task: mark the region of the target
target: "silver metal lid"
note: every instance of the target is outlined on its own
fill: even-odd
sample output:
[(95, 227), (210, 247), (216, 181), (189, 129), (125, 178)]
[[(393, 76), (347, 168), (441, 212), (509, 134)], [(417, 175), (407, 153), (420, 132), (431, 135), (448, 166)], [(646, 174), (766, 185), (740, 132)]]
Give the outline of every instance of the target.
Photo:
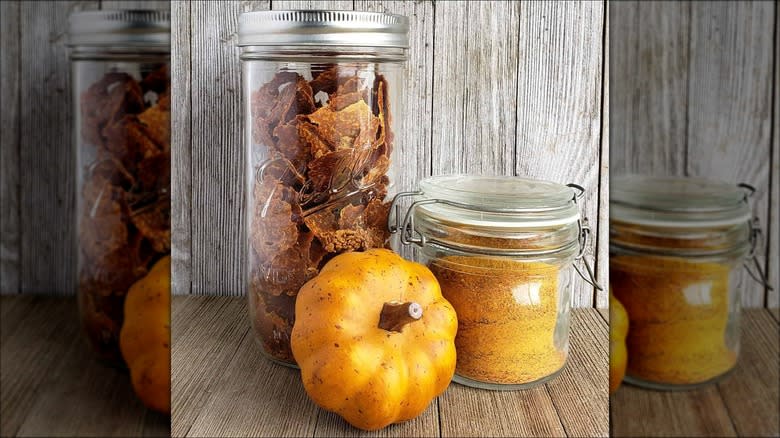
[(292, 45), (378, 47), (387, 47), (408, 48), (408, 37), (409, 25), (406, 16), (391, 14), (353, 11), (288, 10), (286, 11), (262, 11), (242, 13), (239, 18), (238, 46), (269, 46)]
[(94, 11), (82, 11), (72, 13), (69, 18), (69, 46), (114, 46), (118, 45), (129, 46), (170, 48), (170, 12), (162, 10), (96, 10)]

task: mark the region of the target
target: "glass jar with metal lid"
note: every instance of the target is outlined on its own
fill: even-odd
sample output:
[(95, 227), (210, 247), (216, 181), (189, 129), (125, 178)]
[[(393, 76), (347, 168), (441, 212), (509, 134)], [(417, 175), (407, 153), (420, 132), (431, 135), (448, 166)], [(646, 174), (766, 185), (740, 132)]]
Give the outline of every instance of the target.
[(757, 223), (753, 220), (749, 203), (750, 187), (697, 178), (628, 175), (612, 178), (610, 208), (610, 286), (613, 294), (624, 306), (628, 314), (629, 328), (626, 342), (628, 351), (627, 382), (656, 389), (686, 389), (718, 380), (735, 366), (739, 352), (739, 320), (741, 293), (745, 285), (739, 271), (749, 260), (754, 265), (747, 271), (758, 279), (764, 278), (754, 254), (758, 234)]
[(388, 242), (387, 217), (390, 203), (385, 200), (395, 189), (394, 178), (400, 165), (401, 145), (394, 141), (403, 110), (404, 64), (408, 42), (408, 21), (404, 16), (356, 11), (253, 11), (240, 15), (238, 37), (241, 50), (243, 115), (247, 189), (245, 231), (247, 253), (246, 280), (250, 319), (257, 339), (267, 357), (281, 364), (296, 364), (290, 348), (290, 335), (294, 322), (295, 301), (299, 288), (316, 274), (329, 259), (341, 252), (387, 246)]
[[(508, 390), (529, 388), (554, 378), (564, 367), (568, 356), (572, 268), (584, 275), (576, 264), (583, 256), (589, 231), (586, 220), (581, 217), (577, 201), (584, 191), (580, 186), (514, 177), (498, 177), (459, 175), (444, 175), (426, 178), (420, 182), (419, 191), (399, 194), (389, 221), (391, 232), (398, 233), (401, 245), (415, 244), (418, 260), (428, 266), (438, 279), (444, 296), (454, 307), (458, 316), (456, 382), (483, 389)], [(585, 280), (599, 288), (587, 263)], [(400, 205), (404, 198), (411, 198), (411, 204), (404, 214)]]
[(72, 71), (73, 127), (76, 158), (76, 194), (78, 273), (78, 299), (82, 323), (89, 341), (101, 358), (121, 366), (122, 361), (118, 340), (124, 316), (124, 300), (129, 288), (147, 273), (156, 262), (170, 253), (170, 80), (169, 69), (170, 47), (170, 20), (168, 11), (135, 10), (74, 12), (70, 17), (69, 45)]

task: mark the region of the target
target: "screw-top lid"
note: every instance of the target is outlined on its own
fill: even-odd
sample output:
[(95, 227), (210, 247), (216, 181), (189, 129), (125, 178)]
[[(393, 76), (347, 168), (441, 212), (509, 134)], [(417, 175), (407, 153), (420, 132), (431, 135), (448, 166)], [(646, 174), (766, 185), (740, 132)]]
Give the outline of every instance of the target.
[(72, 13), (69, 18), (69, 45), (74, 46), (84, 45), (89, 46), (134, 46), (154, 48), (170, 48), (170, 12), (162, 10), (97, 10), (95, 11), (82, 11)]
[(610, 220), (639, 225), (680, 228), (726, 226), (750, 222), (751, 212), (747, 197), (748, 193), (736, 184), (732, 184), (700, 178), (630, 175), (623, 175), (612, 179), (610, 183)]
[(408, 19), (401, 15), (369, 12), (349, 11), (290, 10), (286, 11), (262, 11), (242, 13), (239, 18), (238, 46), (253, 46), (307, 45), (326, 46), (387, 47), (408, 48)]

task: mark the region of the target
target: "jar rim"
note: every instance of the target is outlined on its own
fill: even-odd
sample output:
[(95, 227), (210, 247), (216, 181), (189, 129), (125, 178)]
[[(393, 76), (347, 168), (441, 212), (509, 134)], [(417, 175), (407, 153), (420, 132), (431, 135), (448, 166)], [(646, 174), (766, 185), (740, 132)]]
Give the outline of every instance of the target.
[[(420, 191), (401, 193), (394, 200), (395, 225), (389, 218), (391, 232), (401, 231), (401, 243), (415, 243), (422, 248), (428, 243), (468, 252), (512, 256), (545, 257), (556, 254), (583, 253), (588, 227), (581, 218), (576, 195), (572, 187), (550, 182), (514, 176), (493, 176), (453, 174), (427, 177), (420, 184)], [(412, 202), (402, 220), (398, 201), (404, 197), (412, 197)]]
[(456, 174), (429, 176), (421, 181), (419, 199), (424, 200), (437, 200), (441, 202), (420, 205), (420, 213), (441, 220), (460, 223), (461, 225), (502, 229), (527, 229), (553, 227), (563, 227), (579, 222), (580, 214), (575, 201), (575, 192), (571, 187), (547, 181), (514, 176), (492, 176)]
[(633, 174), (627, 174), (612, 178), (610, 185), (610, 221), (642, 226), (677, 228), (700, 228), (728, 226), (749, 222), (752, 217), (748, 200), (749, 194), (739, 185), (704, 178), (692, 177), (656, 176)]
[(277, 46), (281, 45), (316, 46), (363, 46), (408, 48), (409, 19), (402, 15), (386, 13), (344, 10), (267, 10), (242, 13), (239, 17), (238, 34), (238, 46)]

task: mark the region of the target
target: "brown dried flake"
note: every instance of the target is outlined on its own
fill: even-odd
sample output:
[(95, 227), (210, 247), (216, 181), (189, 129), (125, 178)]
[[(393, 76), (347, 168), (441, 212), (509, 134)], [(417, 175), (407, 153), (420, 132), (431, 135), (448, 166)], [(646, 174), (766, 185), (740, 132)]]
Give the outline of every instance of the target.
[(80, 223), (79, 236), (82, 250), (89, 260), (98, 260), (103, 258), (108, 254), (126, 245), (128, 241), (128, 232), (126, 224), (126, 207), (124, 197), (124, 191), (119, 187), (111, 185), (109, 181), (99, 176), (95, 176), (83, 187), (83, 208)]
[(135, 211), (131, 215), (131, 219), (136, 228), (140, 231), (141, 235), (148, 239), (154, 251), (161, 253), (170, 252), (171, 246), (170, 211), (170, 204), (168, 200), (160, 198), (156, 203)]
[(252, 220), (250, 240), (253, 248), (261, 261), (269, 261), (274, 259), (277, 255), (294, 246), (298, 238), (298, 229), (296, 221), (301, 216), (300, 209), (295, 200), (297, 196), (293, 190), (269, 176), (256, 185), (254, 192), (255, 212)]
[(314, 79), (308, 82), (294, 72), (281, 72), (252, 94), (252, 138), (255, 144), (267, 149), (256, 152), (267, 159), (257, 171), (250, 236), (252, 248), (250, 294), (253, 312), (253, 324), (268, 353), (281, 360), (293, 361), (289, 346), (289, 336), (294, 320), (295, 297), (300, 287), (315, 275), (328, 260), (340, 252), (386, 246), (389, 236), (387, 221), (389, 206), (384, 200), (387, 193), (392, 135), (390, 131), (386, 80), (379, 74), (367, 83), (358, 75), (359, 68), (334, 65), (314, 74)]
[(169, 101), (167, 97), (160, 100), (159, 104), (146, 110), (138, 115), (139, 129), (145, 137), (154, 142), (158, 149), (162, 151), (167, 151), (170, 146), (170, 137), (171, 133), (170, 128), (171, 124), (170, 115), (170, 110), (162, 105)]
[(84, 166), (79, 217), (79, 244), (80, 250), (79, 299), (83, 306), (83, 322), (92, 344), (103, 358), (117, 362), (122, 361), (117, 338), (123, 321), (124, 296), (131, 285), (147, 273), (152, 264), (170, 250), (170, 109), (169, 72), (166, 65), (156, 70), (144, 75), (140, 81), (125, 73), (108, 73), (88, 88), (79, 98), (82, 120), (81, 131), (82, 149), (86, 145), (97, 146), (94, 160)]
[(357, 75), (358, 71), (358, 67), (349, 67), (333, 65), (316, 75), (310, 83), (314, 96), (321, 92), (325, 92), (329, 95), (337, 91), (338, 87)]
[(138, 113), (144, 108), (143, 96), (141, 88), (135, 80), (130, 75), (123, 73), (108, 73), (102, 79), (90, 86), (80, 98), (80, 103), (82, 122), (81, 131), (83, 141), (96, 146), (101, 146), (105, 143), (102, 132), (105, 127), (122, 118), (124, 115)]
[(370, 130), (372, 126), (377, 126), (371, 123), (373, 116), (370, 109), (364, 100), (359, 101), (339, 111), (336, 111), (328, 106), (319, 109), (306, 117), (310, 122), (318, 126), (320, 135), (330, 146), (334, 150), (353, 147), (354, 139), (363, 130)]

